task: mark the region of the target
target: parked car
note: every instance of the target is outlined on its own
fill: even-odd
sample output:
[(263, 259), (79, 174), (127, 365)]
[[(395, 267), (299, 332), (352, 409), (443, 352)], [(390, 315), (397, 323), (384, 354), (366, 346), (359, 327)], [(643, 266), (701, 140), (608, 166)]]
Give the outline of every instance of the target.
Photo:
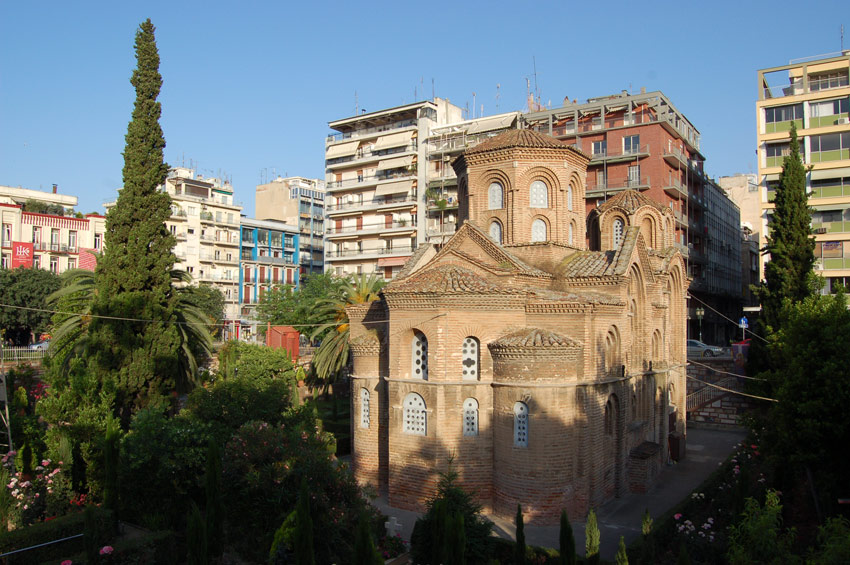
[(716, 346), (709, 345), (697, 340), (689, 339), (687, 342), (687, 357), (710, 357), (719, 356), (724, 354), (724, 348)]
[(43, 340), (32, 344), (28, 346), (30, 350), (37, 350), (46, 351), (49, 346), (50, 340)]

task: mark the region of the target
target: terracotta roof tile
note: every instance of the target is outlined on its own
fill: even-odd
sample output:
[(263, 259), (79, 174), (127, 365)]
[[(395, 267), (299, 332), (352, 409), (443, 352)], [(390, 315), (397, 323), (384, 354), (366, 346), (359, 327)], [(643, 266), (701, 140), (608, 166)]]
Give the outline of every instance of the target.
[(535, 131), (527, 129), (516, 129), (509, 130), (481, 143), (465, 152), (466, 155), (476, 154), (501, 149), (517, 147), (522, 148), (547, 148), (563, 149), (567, 148), (582, 153), (575, 148), (551, 136), (539, 133)]
[(615, 255), (614, 251), (595, 252), (589, 251), (585, 251), (576, 253), (568, 257), (561, 265), (560, 275), (567, 278), (580, 277), (597, 277), (606, 275), (613, 262)]
[(496, 340), (491, 342), (490, 346), (499, 348), (508, 347), (534, 347), (549, 348), (580, 347), (581, 343), (571, 338), (546, 329), (536, 328), (524, 328), (512, 331)]
[(514, 294), (526, 294), (526, 291), (513, 288), (495, 286), (473, 271), (454, 265), (440, 265), (432, 268), (426, 268), (420, 273), (416, 273), (404, 280), (391, 283), (384, 289), (384, 293), (403, 292), (469, 293)]
[(601, 213), (615, 207), (624, 208), (627, 212), (632, 213), (642, 206), (651, 206), (662, 211), (667, 210), (667, 208), (637, 191), (629, 189), (618, 193), (614, 196), (599, 206), (597, 209)]

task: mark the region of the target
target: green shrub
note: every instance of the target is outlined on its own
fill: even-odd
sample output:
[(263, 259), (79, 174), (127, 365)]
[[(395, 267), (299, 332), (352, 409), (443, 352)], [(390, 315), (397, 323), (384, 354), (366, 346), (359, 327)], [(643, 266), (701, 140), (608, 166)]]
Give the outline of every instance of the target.
[[(84, 533), (85, 527), (84, 513), (76, 513), (8, 532), (0, 532), (0, 553), (5, 553)], [(40, 563), (46, 561), (61, 561), (71, 554), (83, 551), (85, 546), (85, 537), (80, 537), (68, 541), (31, 550), (16, 558), (11, 556), (8, 563)], [(93, 524), (91, 529), (94, 533), (94, 539), (99, 547), (110, 541), (113, 531), (113, 516), (111, 512), (102, 508), (92, 507)]]
[[(114, 565), (177, 565), (179, 556), (176, 535), (173, 531), (155, 531), (138, 537), (124, 538), (109, 542), (113, 546), (113, 551), (107, 562)], [(75, 563), (85, 563), (85, 553), (63, 555), (63, 560), (67, 559)], [(55, 565), (55, 560), (49, 561), (50, 565)]]

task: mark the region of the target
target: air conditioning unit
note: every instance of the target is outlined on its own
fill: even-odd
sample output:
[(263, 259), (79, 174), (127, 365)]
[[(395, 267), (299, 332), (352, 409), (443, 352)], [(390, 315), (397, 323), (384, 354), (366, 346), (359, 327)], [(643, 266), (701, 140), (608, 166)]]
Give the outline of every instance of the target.
[(850, 125), (850, 118), (839, 118), (836, 123), (838, 125)]
[(818, 227), (820, 228), (816, 228), (812, 231), (816, 234), (823, 234), (827, 233), (827, 228), (825, 227)]

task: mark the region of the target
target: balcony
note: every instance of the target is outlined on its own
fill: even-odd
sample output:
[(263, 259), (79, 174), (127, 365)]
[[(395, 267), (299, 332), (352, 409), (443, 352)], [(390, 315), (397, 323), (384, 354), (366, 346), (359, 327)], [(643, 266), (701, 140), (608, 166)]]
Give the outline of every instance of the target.
[(629, 161), (645, 157), (649, 155), (649, 144), (644, 145), (636, 148), (618, 152), (606, 150), (598, 153), (593, 153), (590, 164), (598, 164), (604, 162), (611, 163)]
[(448, 236), (452, 235), (456, 232), (457, 224), (455, 223), (446, 223), (441, 225), (435, 226), (431, 226), (427, 228), (426, 233), (428, 237), (435, 237)]
[(689, 166), (689, 160), (687, 155), (680, 149), (676, 147), (669, 147), (662, 155), (664, 159), (671, 167), (676, 168), (685, 167)]
[(417, 151), (417, 143), (412, 143), (403, 146), (391, 152), (384, 150), (375, 151), (359, 150), (353, 155), (330, 159), (326, 163), (326, 169), (349, 168), (359, 165), (363, 165), (377, 161), (390, 158), (403, 156)]
[(455, 210), (458, 208), (459, 204), (457, 197), (450, 197), (438, 199), (434, 200), (434, 199), (429, 200), (427, 204), (427, 209), (429, 212), (434, 211)]
[(350, 226), (338, 228), (333, 227), (329, 227), (327, 231), (329, 240), (340, 236), (363, 235), (390, 232), (404, 232), (406, 231), (415, 232), (417, 227), (416, 222), (410, 221), (400, 221), (398, 222), (383, 222), (379, 224), (375, 224), (363, 226)]
[(663, 188), (668, 195), (679, 200), (688, 200), (688, 191), (687, 187), (679, 181), (674, 179), (668, 179)]
[(353, 202), (328, 206), (328, 216), (344, 212), (347, 213), (358, 212), (376, 209), (384, 207), (395, 207), (397, 208), (412, 207), (416, 205), (416, 193), (401, 196), (391, 197), (382, 197), (365, 200), (361, 202)]
[(850, 221), (842, 221), (824, 222), (812, 222), (811, 226), (813, 233), (818, 234), (850, 233)]
[(385, 248), (357, 250), (350, 250), (328, 251), (326, 254), (326, 260), (343, 259), (350, 259), (354, 258), (361, 259), (368, 259), (377, 257), (398, 256), (411, 255), (416, 248), (408, 246), (398, 246), (389, 249)]
[(375, 137), (383, 132), (405, 129), (417, 126), (417, 120), (412, 118), (390, 124), (368, 128), (359, 129), (352, 132), (342, 132), (328, 135), (326, 141), (327, 145), (328, 144), (348, 139), (364, 139), (370, 137)]
[(233, 236), (229, 238), (224, 238), (218, 239), (213, 235), (205, 234), (200, 235), (200, 239), (206, 242), (216, 243), (224, 245), (234, 246), (238, 246), (239, 242), (238, 237)]
[[(416, 174), (406, 173), (391, 173), (371, 175), (362, 175), (356, 178), (339, 181), (329, 181), (326, 185), (328, 192), (332, 192), (352, 188), (364, 188), (377, 185), (383, 181), (405, 179), (410, 179), (412, 180), (416, 178)], [(332, 209), (332, 204), (325, 204), (325, 210)]]
[[(74, 243), (74, 245), (55, 243), (42, 242), (33, 242), (33, 249), (39, 251), (46, 251), (58, 253), (78, 253), (78, 248)], [(11, 246), (11, 243), (8, 244), (4, 241), (3, 247)]]
[(615, 181), (609, 181), (605, 184), (598, 184), (588, 185), (586, 193), (586, 197), (604, 197), (615, 194), (627, 189), (638, 190), (644, 190), (650, 188), (650, 178), (648, 175), (639, 178), (619, 180)]

